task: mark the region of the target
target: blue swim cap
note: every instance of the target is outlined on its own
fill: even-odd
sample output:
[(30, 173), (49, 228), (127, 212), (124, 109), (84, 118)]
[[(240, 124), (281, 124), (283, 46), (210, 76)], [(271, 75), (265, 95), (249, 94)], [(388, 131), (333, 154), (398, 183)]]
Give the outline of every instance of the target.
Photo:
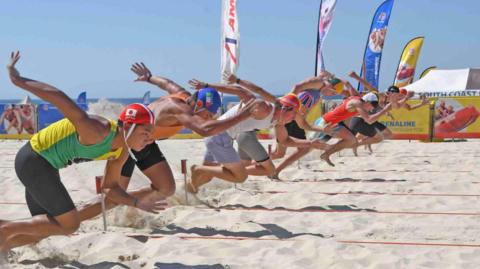
[(203, 109), (207, 109), (210, 113), (216, 114), (221, 105), (221, 98), (218, 92), (213, 88), (203, 88), (198, 91), (197, 100), (196, 99), (195, 110), (196, 112)]

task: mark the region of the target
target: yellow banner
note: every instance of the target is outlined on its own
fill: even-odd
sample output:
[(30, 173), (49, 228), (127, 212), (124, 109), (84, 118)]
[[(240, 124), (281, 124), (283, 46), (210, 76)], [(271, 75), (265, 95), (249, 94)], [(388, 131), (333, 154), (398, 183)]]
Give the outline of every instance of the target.
[(411, 40), (405, 47), (401, 56), (400, 62), (396, 73), (395, 78), (394, 85), (400, 88), (410, 84), (413, 82), (417, 61), (423, 44), (424, 38), (422, 37), (418, 37)]
[[(390, 115), (385, 115), (380, 117), (379, 121), (388, 127), (393, 133), (393, 139), (410, 139), (414, 140), (419, 139), (429, 139), (431, 131), (430, 117), (431, 112), (429, 105), (425, 105), (417, 109), (410, 111), (404, 108), (391, 110)], [(411, 106), (413, 106), (421, 102), (420, 100), (409, 100), (407, 103)]]
[(437, 138), (480, 138), (480, 120), (477, 119), (480, 117), (480, 97), (453, 97), (451, 98), (440, 98), (435, 102), (434, 125), (434, 136)]
[(438, 67), (434, 66), (429, 66), (431, 67), (426, 68), (421, 74), (419, 77), (419, 79), (423, 78), (425, 76), (432, 70), (436, 69)]

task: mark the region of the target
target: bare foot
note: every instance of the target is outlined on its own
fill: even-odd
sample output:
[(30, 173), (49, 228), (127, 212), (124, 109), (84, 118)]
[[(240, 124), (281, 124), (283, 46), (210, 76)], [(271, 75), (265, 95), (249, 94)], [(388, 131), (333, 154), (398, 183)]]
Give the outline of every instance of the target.
[(373, 150), (372, 149), (371, 144), (368, 144), (367, 146), (370, 154), (373, 154)]
[(196, 185), (194, 183), (195, 179), (197, 179), (200, 175), (199, 171), (195, 168), (198, 167), (195, 165), (190, 166), (191, 178), (186, 180), (188, 181), (187, 182), (185, 187), (188, 192), (196, 194), (197, 192), (198, 194), (198, 189)]
[(326, 163), (333, 167), (335, 166), (333, 162), (330, 162), (332, 161), (328, 158), (331, 156), (325, 154), (325, 153), (320, 156), (320, 158), (326, 162), (328, 162)]
[(352, 149), (354, 156), (358, 157), (357, 146), (354, 146)]
[(279, 178), (279, 174), (275, 174), (271, 176), (269, 176), (267, 177), (273, 181), (283, 181)]

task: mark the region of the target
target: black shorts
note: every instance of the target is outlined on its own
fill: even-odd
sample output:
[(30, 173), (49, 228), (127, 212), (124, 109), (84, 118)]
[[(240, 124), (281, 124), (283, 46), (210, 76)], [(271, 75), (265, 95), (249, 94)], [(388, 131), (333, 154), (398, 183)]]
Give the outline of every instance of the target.
[(76, 208), (63, 183), (61, 182), (58, 169), (54, 168), (47, 160), (33, 150), (29, 141), (18, 152), (15, 159), (15, 168), (17, 176), (26, 188), (25, 196), (29, 210), (32, 216), (46, 214), (55, 217), (64, 214)]
[(363, 118), (359, 117), (353, 117), (350, 122), (350, 123), (349, 127), (355, 136), (358, 132), (359, 133), (368, 137), (373, 137), (378, 133), (376, 132), (381, 132), (385, 130), (387, 127), (383, 124), (377, 121), (372, 124), (368, 124)]
[(304, 130), (299, 127), (295, 120), (294, 120), (289, 123), (285, 125), (286, 128), (289, 136), (299, 139), (301, 139), (305, 140), (306, 138), (306, 134)]
[(136, 162), (130, 155), (128, 159), (125, 163), (122, 168), (121, 175), (125, 177), (131, 177), (133, 173), (135, 165), (136, 164), (139, 169), (143, 171), (158, 163), (162, 162), (166, 160), (163, 154), (156, 143), (154, 142), (146, 146), (142, 150), (137, 152), (132, 150), (132, 152), (137, 160)]

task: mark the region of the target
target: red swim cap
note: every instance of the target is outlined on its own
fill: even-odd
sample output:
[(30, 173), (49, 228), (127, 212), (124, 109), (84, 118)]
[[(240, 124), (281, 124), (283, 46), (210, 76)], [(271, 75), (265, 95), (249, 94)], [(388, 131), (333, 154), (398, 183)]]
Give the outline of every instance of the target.
[(153, 112), (146, 106), (142, 104), (138, 103), (134, 103), (129, 105), (125, 107), (121, 113), (119, 118), (122, 122), (126, 123), (143, 124), (154, 124), (155, 122), (155, 118)]
[(399, 93), (403, 95), (407, 95), (408, 93), (409, 92), (405, 89), (404, 88), (400, 89), (400, 92)]
[(286, 108), (293, 108), (291, 109), (298, 112), (300, 108), (301, 104), (301, 103), (297, 95), (291, 93), (282, 97), (278, 100), (281, 105)]

